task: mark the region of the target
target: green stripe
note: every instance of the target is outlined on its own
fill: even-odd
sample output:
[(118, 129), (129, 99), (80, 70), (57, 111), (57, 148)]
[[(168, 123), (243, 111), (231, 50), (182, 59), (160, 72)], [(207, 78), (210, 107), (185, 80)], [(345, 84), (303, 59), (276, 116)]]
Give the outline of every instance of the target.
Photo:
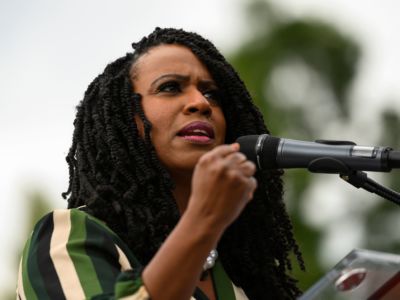
[(126, 271), (128, 272), (124, 272), (119, 276), (115, 286), (115, 295), (116, 299), (134, 295), (140, 288), (143, 284), (143, 283), (140, 277), (136, 277), (136, 275), (131, 271)]
[(74, 208), (70, 210), (75, 212), (73, 213), (81, 214), (85, 216), (87, 218), (96, 223), (113, 235), (116, 235), (106, 224), (105, 222), (85, 212), (75, 208)]
[(86, 232), (87, 236), (86, 241), (86, 254), (90, 257), (95, 268), (95, 270), (98, 275), (99, 282), (104, 292), (109, 293), (114, 292), (114, 286), (116, 279), (120, 273), (121, 267), (119, 260), (119, 254), (110, 236), (110, 234), (97, 224), (86, 218)]
[(76, 212), (76, 210), (70, 210), (71, 229), (67, 245), (67, 249), (70, 257), (75, 267), (77, 274), (86, 297), (102, 293), (102, 290), (94, 267), (90, 258), (86, 254), (85, 247), (86, 235), (85, 216)]
[(123, 242), (119, 236), (106, 225), (106, 223), (87, 213), (78, 209), (71, 209), (71, 211), (73, 211), (79, 214), (86, 216), (89, 220), (94, 222), (95, 223), (101, 228), (105, 230), (110, 234), (109, 236), (112, 240), (114, 244), (118, 245), (118, 246), (126, 256), (132, 267), (136, 269), (141, 268), (141, 264), (140, 263), (137, 259), (132, 253), (132, 252), (125, 242)]
[(36, 294), (34, 291), (29, 278), (27, 268), (28, 263), (27, 262), (27, 258), (29, 254), (31, 242), (31, 237), (27, 242), (23, 251), (22, 259), (21, 264), (22, 279), (23, 283), (23, 288), (26, 298), (35, 300), (38, 299)]
[(235, 296), (231, 280), (229, 278), (225, 272), (221, 263), (220, 260), (217, 260), (215, 265), (213, 269), (212, 270), (213, 279), (214, 279), (217, 296), (217, 299), (222, 300), (234, 300)]

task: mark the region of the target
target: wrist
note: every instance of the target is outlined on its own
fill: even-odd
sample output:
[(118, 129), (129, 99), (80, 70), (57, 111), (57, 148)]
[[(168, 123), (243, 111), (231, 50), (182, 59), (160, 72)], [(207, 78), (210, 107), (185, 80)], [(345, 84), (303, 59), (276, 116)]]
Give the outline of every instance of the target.
[(221, 237), (226, 227), (219, 219), (210, 214), (203, 214), (189, 206), (182, 215), (181, 222), (191, 230), (192, 234), (196, 235), (201, 240), (209, 240), (215, 242), (214, 246)]

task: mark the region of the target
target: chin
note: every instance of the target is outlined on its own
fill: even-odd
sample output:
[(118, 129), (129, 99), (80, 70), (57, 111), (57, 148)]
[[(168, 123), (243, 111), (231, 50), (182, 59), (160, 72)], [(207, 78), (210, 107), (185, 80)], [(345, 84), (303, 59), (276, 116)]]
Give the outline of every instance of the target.
[(198, 153), (190, 155), (184, 154), (175, 158), (165, 162), (164, 164), (168, 170), (172, 173), (179, 172), (192, 173), (201, 156), (207, 152), (208, 151), (203, 151), (202, 153)]

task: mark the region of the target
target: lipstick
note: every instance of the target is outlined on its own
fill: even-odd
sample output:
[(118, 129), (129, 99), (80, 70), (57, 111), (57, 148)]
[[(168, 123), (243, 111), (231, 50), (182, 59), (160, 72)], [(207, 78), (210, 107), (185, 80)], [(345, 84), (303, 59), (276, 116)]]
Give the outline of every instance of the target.
[(190, 123), (184, 127), (179, 131), (177, 135), (188, 141), (199, 144), (209, 144), (213, 142), (215, 136), (213, 127), (209, 124), (210, 123), (200, 121), (197, 121)]

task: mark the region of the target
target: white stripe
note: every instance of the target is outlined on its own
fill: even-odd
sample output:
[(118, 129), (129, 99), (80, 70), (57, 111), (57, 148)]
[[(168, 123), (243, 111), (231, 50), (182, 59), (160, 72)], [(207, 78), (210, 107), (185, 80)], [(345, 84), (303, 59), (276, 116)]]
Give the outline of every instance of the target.
[(124, 271), (132, 269), (132, 266), (130, 264), (128, 259), (121, 249), (116, 245), (115, 244), (118, 253), (119, 255), (119, 262), (121, 266), (121, 271)]
[(84, 299), (85, 296), (73, 263), (69, 255), (66, 247), (71, 229), (70, 212), (69, 210), (56, 210), (53, 212), (54, 230), (51, 238), (50, 247), (50, 255), (53, 262), (64, 293), (67, 299)]
[(242, 288), (236, 286), (232, 283), (233, 288), (235, 296), (235, 299), (238, 300), (248, 300), (248, 298)]
[(26, 298), (24, 291), (22, 275), (22, 257), (19, 264), (18, 279), (17, 288), (16, 292), (17, 296), (17, 299), (20, 299), (25, 300)]

